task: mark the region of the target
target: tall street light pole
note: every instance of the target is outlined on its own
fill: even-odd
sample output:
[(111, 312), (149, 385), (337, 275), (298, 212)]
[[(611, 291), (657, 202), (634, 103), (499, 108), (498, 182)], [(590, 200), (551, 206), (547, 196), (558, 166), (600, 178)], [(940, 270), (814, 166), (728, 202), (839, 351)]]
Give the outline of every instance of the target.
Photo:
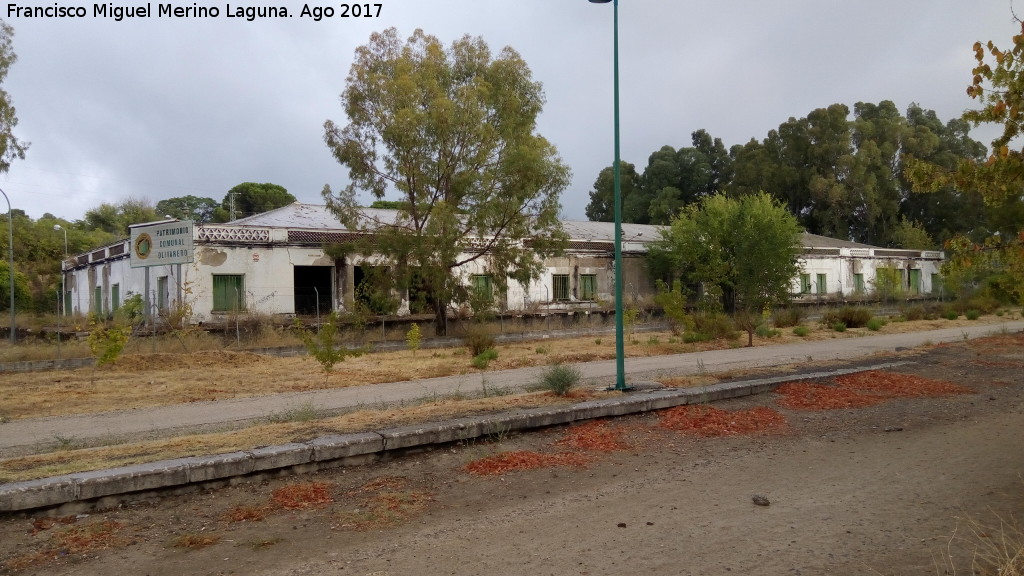
[(10, 303), (10, 340), (12, 345), (16, 343), (15, 304), (15, 279), (13, 249), (13, 215), (10, 202), (8, 197), (4, 191), (0, 188), (0, 194), (2, 194), (8, 206), (9, 232), (9, 270), (10, 276), (9, 281)]
[(65, 276), (66, 278), (65, 266), (68, 256), (67, 231), (59, 224), (54, 224), (54, 230), (64, 231), (64, 257), (61, 262), (61, 292), (59, 300), (57, 340), (58, 354), (58, 360), (61, 360), (61, 323), (62, 317), (66, 315), (66, 308), (65, 303), (66, 293)]
[(621, 196), (619, 106), (618, 24), (618, 0), (588, 0), (592, 3), (613, 3), (613, 52), (614, 128), (614, 160), (613, 169), (614, 191), (614, 225), (615, 229), (614, 246), (614, 272), (616, 352), (616, 382), (613, 389), (622, 391), (628, 389), (625, 381), (624, 358), (623, 311), (622, 244)]

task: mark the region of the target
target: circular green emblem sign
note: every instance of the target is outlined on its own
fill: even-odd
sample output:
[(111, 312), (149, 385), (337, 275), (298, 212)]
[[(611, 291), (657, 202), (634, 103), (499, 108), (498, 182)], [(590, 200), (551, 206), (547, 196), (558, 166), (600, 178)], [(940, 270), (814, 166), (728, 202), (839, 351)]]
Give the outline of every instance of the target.
[(147, 233), (142, 233), (135, 239), (134, 248), (135, 255), (142, 259), (146, 259), (150, 255), (152, 247), (152, 241), (151, 236)]

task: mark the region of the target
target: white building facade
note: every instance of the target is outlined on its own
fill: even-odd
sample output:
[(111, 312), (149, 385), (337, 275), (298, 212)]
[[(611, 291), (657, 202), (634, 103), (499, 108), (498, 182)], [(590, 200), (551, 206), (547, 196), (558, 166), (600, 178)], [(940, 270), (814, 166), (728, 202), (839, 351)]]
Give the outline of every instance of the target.
[[(65, 305), (69, 314), (111, 316), (133, 295), (148, 295), (151, 309), (163, 316), (186, 307), (192, 323), (210, 322), (232, 314), (303, 315), (346, 310), (357, 296), (357, 288), (373, 269), (387, 264), (357, 255), (331, 255), (329, 247), (345, 244), (356, 238), (323, 206), (298, 203), (226, 224), (196, 226), (193, 232), (194, 260), (188, 264), (132, 268), (128, 239), (76, 256), (65, 263)], [(804, 234), (801, 277), (795, 278), (792, 290), (797, 299), (843, 298), (875, 291), (881, 286), (908, 294), (933, 293), (943, 257), (941, 252), (891, 250)], [(570, 239), (564, 255), (547, 259), (541, 277), (525, 286), (511, 281), (498, 307), (509, 312), (609, 307), (614, 303), (613, 223), (567, 221), (562, 224)], [(623, 294), (627, 302), (646, 302), (656, 291), (645, 266), (646, 243), (660, 239), (660, 226), (623, 224)], [(482, 259), (467, 265), (460, 271), (466, 288), (493, 291), (495, 287)], [(395, 294), (399, 315), (409, 311), (409, 294)]]

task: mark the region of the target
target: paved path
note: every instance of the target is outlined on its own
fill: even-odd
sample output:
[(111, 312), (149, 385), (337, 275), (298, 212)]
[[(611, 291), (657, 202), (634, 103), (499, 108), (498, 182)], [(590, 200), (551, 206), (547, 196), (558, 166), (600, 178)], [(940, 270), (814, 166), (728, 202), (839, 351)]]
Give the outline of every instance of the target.
[[(18, 420), (0, 425), (0, 458), (22, 452), (28, 447), (68, 439), (87, 444), (94, 444), (104, 439), (132, 437), (143, 438), (172, 435), (177, 431), (203, 431), (234, 428), (247, 421), (257, 420), (309, 405), (326, 412), (337, 412), (365, 406), (395, 405), (459, 393), (480, 393), (485, 383), (488, 388), (517, 390), (536, 382), (543, 368), (536, 367), (411, 381), (195, 403), (85, 415)], [(1024, 320), (904, 334), (885, 334), (750, 348), (740, 348), (642, 358), (627, 358), (625, 364), (628, 383), (650, 380), (661, 375), (681, 375), (767, 367), (811, 361), (853, 359), (931, 343), (947, 342), (980, 337), (1007, 331), (1013, 332), (1024, 330)], [(614, 383), (615, 361), (609, 360), (579, 364), (584, 380), (601, 385)]]

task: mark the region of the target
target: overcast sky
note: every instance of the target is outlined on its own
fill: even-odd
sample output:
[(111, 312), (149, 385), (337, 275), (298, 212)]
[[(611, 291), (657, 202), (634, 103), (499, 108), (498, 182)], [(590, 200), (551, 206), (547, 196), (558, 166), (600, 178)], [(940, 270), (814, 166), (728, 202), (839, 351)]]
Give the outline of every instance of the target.
[[(324, 120), (346, 121), (338, 100), (357, 45), (365, 44), (372, 32), (395, 26), (405, 37), (418, 27), (448, 43), (465, 34), (483, 37), (495, 53), (506, 44), (520, 52), (548, 97), (537, 131), (555, 144), (575, 176), (562, 198), (564, 216), (581, 220), (599, 170), (612, 163), (612, 5), (576, 0), (382, 0), (379, 17), (314, 20), (297, 16), (304, 4), (286, 0), (262, 0), (258, 5), (284, 5), (294, 14), (288, 19), (227, 18), (228, 3), (217, 1), (179, 2), (179, 6), (219, 8), (218, 18), (94, 18), (92, 1), (56, 0), (58, 7), (84, 6), (89, 15), (80, 19), (18, 17), (7, 8), (0, 16), (15, 29), (14, 48), (18, 58), (5, 83), (20, 118), (15, 135), (32, 143), (25, 160), (14, 162), (0, 184), (15, 206), (37, 219), (47, 212), (72, 221), (104, 202), (195, 195), (221, 200), (230, 187), (245, 181), (279, 183), (303, 202), (320, 203), (322, 185), (344, 186), (347, 173), (330, 155), (322, 140)], [(992, 40), (1005, 47), (1021, 27), (1013, 21), (1009, 0), (919, 0), (807, 0), (687, 2), (679, 0), (622, 0), (619, 6), (622, 158), (642, 170), (650, 153), (665, 145), (690, 146), (690, 133), (703, 128), (729, 146), (764, 136), (786, 120), (835, 103), (894, 101), (901, 111), (914, 101), (946, 121), (977, 105), (964, 94), (971, 77), (973, 42)], [(22, 0), (22, 6), (54, 6), (53, 1)], [(992, 129), (972, 133), (988, 146)], [(332, 6), (340, 14), (340, 4), (323, 2), (309, 6)]]

